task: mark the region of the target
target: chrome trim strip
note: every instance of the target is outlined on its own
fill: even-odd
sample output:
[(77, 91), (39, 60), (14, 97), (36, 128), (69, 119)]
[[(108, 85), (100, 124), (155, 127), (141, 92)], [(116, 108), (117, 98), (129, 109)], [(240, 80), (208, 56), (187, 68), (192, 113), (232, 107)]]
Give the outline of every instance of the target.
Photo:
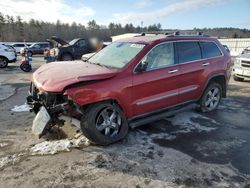
[(178, 93), (180, 94), (184, 94), (195, 90), (199, 87), (195, 86), (194, 87), (184, 90), (180, 92)]
[(157, 101), (165, 99), (171, 97), (179, 95), (178, 94), (178, 92), (174, 92), (176, 93), (169, 94), (165, 96), (158, 97), (156, 98), (143, 101), (136, 103), (138, 106), (143, 105)]
[(161, 96), (156, 98), (143, 101), (142, 101), (135, 104), (139, 106), (154, 102), (165, 99), (175, 96), (177, 96), (179, 94), (184, 94), (195, 90), (199, 87), (196, 86), (195, 87), (184, 90), (180, 92), (177, 92), (169, 94), (165, 96)]

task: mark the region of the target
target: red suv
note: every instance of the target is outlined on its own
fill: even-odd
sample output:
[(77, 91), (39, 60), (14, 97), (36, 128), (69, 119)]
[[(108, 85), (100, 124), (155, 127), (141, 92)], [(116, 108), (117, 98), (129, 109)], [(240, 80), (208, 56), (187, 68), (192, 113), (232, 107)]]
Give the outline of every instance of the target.
[(168, 113), (189, 103), (197, 103), (201, 111), (206, 112), (213, 111), (217, 108), (222, 97), (226, 97), (227, 84), (230, 77), (231, 58), (229, 54), (216, 38), (201, 35), (193, 36), (167, 35), (157, 35), (155, 36), (139, 36), (114, 42), (96, 54), (86, 61), (56, 62), (41, 66), (32, 76), (32, 83), (30, 89), (30, 94), (27, 98), (28, 103), (33, 106), (33, 111), (37, 113), (32, 128), (34, 133), (41, 136), (54, 125), (63, 125), (62, 117), (69, 117), (73, 122), (78, 122), (84, 135), (91, 141), (98, 144), (105, 145), (115, 142), (125, 137), (128, 131), (129, 126), (134, 127), (161, 118)]

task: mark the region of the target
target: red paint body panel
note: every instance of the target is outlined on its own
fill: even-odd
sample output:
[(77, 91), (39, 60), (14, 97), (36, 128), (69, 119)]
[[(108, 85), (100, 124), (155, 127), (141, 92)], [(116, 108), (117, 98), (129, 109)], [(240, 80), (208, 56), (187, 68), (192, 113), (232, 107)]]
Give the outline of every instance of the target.
[[(65, 87), (71, 84), (87, 81), (95, 80), (95, 82), (71, 88), (64, 91), (64, 95), (68, 95), (76, 103), (81, 106), (106, 100), (112, 99), (117, 101), (125, 113), (126, 117), (130, 118), (184, 102), (198, 99), (201, 95), (204, 88), (210, 77), (214, 75), (221, 74), (228, 80), (230, 76), (230, 70), (231, 60), (229, 55), (224, 48), (216, 39), (208, 37), (203, 37), (202, 40), (213, 41), (218, 45), (224, 54), (222, 57), (192, 62), (185, 64), (180, 64), (151, 71), (139, 73), (134, 73), (135, 67), (148, 52), (156, 45), (163, 42), (186, 40), (199, 40), (201, 37), (161, 37), (135, 37), (128, 39), (120, 40), (126, 42), (141, 43), (146, 44), (145, 48), (125, 67), (119, 71), (83, 62), (62, 62), (47, 64), (38, 69), (33, 75), (33, 81), (40, 90), (50, 92), (62, 92)], [(169, 71), (177, 69), (179, 71), (171, 75)], [(203, 63), (210, 63), (209, 66), (202, 66)]]

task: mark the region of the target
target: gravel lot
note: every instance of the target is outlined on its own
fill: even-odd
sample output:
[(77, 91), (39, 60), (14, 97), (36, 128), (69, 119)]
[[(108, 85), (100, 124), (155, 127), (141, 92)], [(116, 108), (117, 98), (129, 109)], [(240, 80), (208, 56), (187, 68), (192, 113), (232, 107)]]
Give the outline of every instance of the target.
[[(19, 68), (19, 62), (10, 64), (8, 68), (0, 70), (0, 187), (138, 187), (239, 187), (250, 188), (250, 81), (240, 82), (230, 81), (228, 98), (224, 99), (216, 112), (201, 114), (192, 109), (138, 128), (130, 131), (128, 136), (120, 142), (106, 147), (91, 145), (86, 138), (82, 136), (74, 126), (68, 124), (58, 133), (51, 134), (41, 139), (36, 138), (30, 133), (34, 114), (27, 112), (16, 112), (10, 111), (17, 105), (23, 105), (28, 91), (30, 73), (24, 73)], [(44, 63), (42, 57), (33, 57), (33, 69), (37, 68)]]

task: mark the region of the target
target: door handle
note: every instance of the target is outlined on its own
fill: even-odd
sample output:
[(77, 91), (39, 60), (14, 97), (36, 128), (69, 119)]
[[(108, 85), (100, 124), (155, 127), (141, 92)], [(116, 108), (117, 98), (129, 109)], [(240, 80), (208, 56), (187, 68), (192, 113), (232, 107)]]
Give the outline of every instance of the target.
[(203, 63), (202, 66), (206, 66), (210, 65), (209, 61), (208, 63)]
[(174, 69), (176, 70), (171, 70), (167, 72), (171, 74), (178, 72), (178, 69)]

